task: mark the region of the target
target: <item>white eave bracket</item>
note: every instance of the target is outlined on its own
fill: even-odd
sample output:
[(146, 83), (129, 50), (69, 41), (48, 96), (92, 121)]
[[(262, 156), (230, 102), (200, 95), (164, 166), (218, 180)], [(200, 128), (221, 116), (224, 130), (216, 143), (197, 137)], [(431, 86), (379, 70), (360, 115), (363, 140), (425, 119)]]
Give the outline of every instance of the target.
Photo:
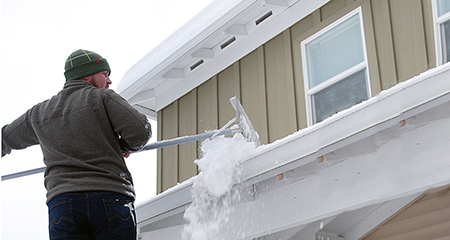
[(163, 75), (164, 78), (169, 79), (183, 79), (185, 78), (185, 74), (183, 69), (175, 68), (170, 70)]
[[(289, 6), (293, 4), (294, 3), (289, 3), (289, 1), (287, 0), (265, 0), (263, 6), (270, 7), (268, 8), (273, 7), (284, 8), (284, 9), (289, 7)], [(293, 2), (292, 0), (291, 2)]]

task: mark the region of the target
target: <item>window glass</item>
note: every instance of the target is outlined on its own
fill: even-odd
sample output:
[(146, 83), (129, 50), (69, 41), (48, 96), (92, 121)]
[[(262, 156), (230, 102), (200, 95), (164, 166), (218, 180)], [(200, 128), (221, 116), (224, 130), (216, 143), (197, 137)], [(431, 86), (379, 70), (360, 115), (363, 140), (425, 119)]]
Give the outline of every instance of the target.
[(450, 0), (437, 0), (438, 15), (439, 17), (450, 11)]
[(360, 8), (351, 13), (339, 23), (333, 24), (326, 29), (304, 41), (302, 44), (304, 66), (306, 71), (304, 71), (306, 98), (308, 105), (308, 125), (320, 122), (336, 113), (349, 108), (371, 97), (368, 83), (367, 62), (365, 55), (364, 42), (360, 17)]
[(441, 25), (442, 47), (442, 59), (443, 63), (449, 62), (450, 60), (450, 20), (445, 22)]
[(359, 14), (356, 14), (320, 36), (305, 45), (307, 65), (309, 86), (310, 89), (338, 74), (364, 61), (363, 47), (360, 23), (359, 18)]
[(318, 122), (322, 121), (326, 118), (336, 113), (351, 107), (367, 99), (368, 99), (367, 89), (366, 82), (366, 77), (365, 69), (364, 69), (332, 85), (317, 93), (312, 96), (312, 101), (315, 120), (314, 122)]

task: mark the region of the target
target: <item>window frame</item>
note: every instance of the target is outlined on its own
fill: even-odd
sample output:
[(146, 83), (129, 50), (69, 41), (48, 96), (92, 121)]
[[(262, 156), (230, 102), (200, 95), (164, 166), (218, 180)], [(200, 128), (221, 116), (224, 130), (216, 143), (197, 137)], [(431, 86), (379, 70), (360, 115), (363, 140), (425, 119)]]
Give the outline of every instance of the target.
[(441, 25), (446, 22), (450, 20), (450, 11), (439, 17), (438, 14), (438, 7), (437, 0), (432, 0), (433, 21), (434, 23), (435, 42), (436, 48), (435, 46), (436, 54), (436, 66), (440, 66), (444, 64), (443, 57), (444, 57), (442, 45), (442, 37)]
[[(307, 38), (301, 42), (301, 48), (303, 75), (305, 91), (306, 104), (307, 116), (307, 120), (308, 126), (314, 125), (316, 122), (316, 117), (314, 114), (314, 109), (312, 98), (314, 94), (319, 92), (324, 89), (364, 69), (365, 69), (366, 85), (368, 99), (372, 97), (371, 94), (371, 86), (370, 84), (367, 51), (362, 13), (361, 7), (359, 7), (354, 10), (330, 24), (311, 36)], [(339, 25), (350, 18), (355, 16), (355, 15), (359, 14), (360, 27), (361, 33), (361, 38), (363, 51), (364, 61), (332, 77), (317, 85), (310, 89), (309, 86), (309, 77), (307, 61), (306, 50), (306, 45)]]

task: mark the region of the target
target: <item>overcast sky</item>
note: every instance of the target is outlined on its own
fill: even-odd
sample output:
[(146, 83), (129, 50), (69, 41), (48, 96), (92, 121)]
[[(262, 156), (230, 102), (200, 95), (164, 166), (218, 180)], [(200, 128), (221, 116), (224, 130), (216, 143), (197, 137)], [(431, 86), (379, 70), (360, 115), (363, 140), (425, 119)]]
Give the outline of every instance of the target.
[[(119, 1), (115, 0), (1, 0), (1, 23), (0, 105), (0, 126), (8, 124), (34, 105), (51, 97), (61, 90), (64, 84), (64, 63), (69, 54), (78, 49), (84, 49), (97, 52), (109, 61), (111, 71), (112, 89), (116, 89), (121, 78), (131, 66), (211, 2), (213, 0), (174, 0), (170, 1), (142, 0)], [(48, 221), (43, 174), (38, 174), (31, 176), (2, 182), (0, 191), (1, 197), (1, 231), (3, 240), (41, 240), (48, 239)], [(156, 150), (132, 155), (127, 160), (127, 164), (133, 176), (137, 194), (137, 204), (156, 194)], [(12, 173), (44, 166), (40, 149), (36, 146), (24, 150), (14, 151), (0, 160), (1, 175)], [(156, 137), (156, 122), (152, 122), (154, 135), (153, 142)]]

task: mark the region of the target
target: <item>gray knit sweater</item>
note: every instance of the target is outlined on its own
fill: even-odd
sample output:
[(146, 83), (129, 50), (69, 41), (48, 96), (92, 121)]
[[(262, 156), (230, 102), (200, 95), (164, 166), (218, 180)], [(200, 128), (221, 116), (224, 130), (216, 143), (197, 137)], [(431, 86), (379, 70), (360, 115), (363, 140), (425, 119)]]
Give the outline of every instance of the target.
[(23, 149), (32, 145), (40, 144), (43, 154), (46, 167), (44, 184), (47, 190), (47, 201), (58, 195), (69, 192), (90, 191), (109, 191), (119, 193), (134, 198), (135, 194), (132, 179), (124, 161), (122, 151), (137, 151), (143, 147), (151, 136), (151, 127), (145, 115), (140, 113), (135, 109), (120, 96), (112, 90), (96, 88), (89, 83), (78, 80), (73, 80), (66, 83), (61, 91), (50, 99), (36, 105), (10, 124), (2, 127), (2, 156), (10, 153), (12, 149)]

